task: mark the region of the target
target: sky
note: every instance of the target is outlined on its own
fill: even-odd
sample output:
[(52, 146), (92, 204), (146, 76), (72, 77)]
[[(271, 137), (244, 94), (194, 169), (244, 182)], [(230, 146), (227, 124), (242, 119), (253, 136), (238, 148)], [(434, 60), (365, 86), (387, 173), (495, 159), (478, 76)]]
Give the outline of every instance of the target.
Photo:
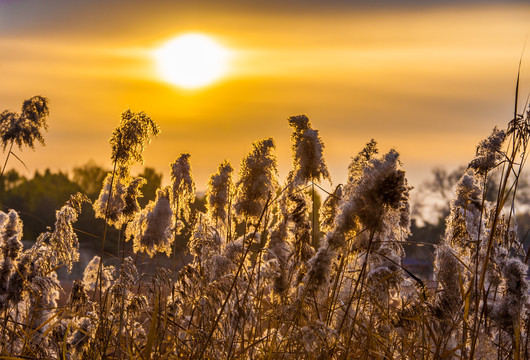
[[(525, 102), (530, 90), (530, 49), (523, 50), (530, 28), (530, 3), (523, 1), (402, 1), (315, 1), (288, 0), (256, 1), (204, 1), (0, 0), (0, 110), (19, 110), (23, 100), (35, 95), (49, 97), (50, 115), (45, 148), (15, 150), (28, 169), (11, 159), (9, 165), (27, 176), (47, 168), (66, 171), (92, 160), (105, 167), (111, 168), (109, 139), (123, 110), (144, 111), (160, 125), (161, 131), (144, 152), (145, 164), (163, 173), (168, 182), (169, 164), (182, 153), (189, 153), (198, 190), (204, 190), (208, 178), (226, 158), (237, 168), (256, 140), (272, 137), (276, 140), (280, 176), (284, 179), (291, 165), (289, 115), (306, 114), (325, 142), (324, 154), (334, 185), (344, 182), (349, 161), (372, 137), (379, 143), (380, 153), (396, 148), (412, 185), (419, 186), (435, 167), (453, 168), (471, 161), (478, 142), (489, 135), (494, 126), (504, 128), (513, 115), (514, 96), (518, 65), (521, 58), (521, 104)], [(191, 90), (181, 89), (161, 79), (152, 55), (157, 48), (179, 34), (197, 32), (210, 36), (233, 52), (228, 71), (223, 78), (207, 87)]]

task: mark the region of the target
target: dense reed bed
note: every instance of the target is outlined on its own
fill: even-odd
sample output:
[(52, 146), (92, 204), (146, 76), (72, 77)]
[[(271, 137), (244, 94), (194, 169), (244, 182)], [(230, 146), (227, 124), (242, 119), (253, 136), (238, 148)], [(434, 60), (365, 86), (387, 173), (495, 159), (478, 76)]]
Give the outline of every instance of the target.
[[(530, 324), (526, 254), (517, 236), (514, 203), (522, 170), (528, 155), (530, 115), (516, 113), (505, 130), (496, 129), (481, 143), (456, 187), (444, 236), (435, 249), (434, 280), (428, 284), (402, 267), (403, 247), (410, 233), (409, 186), (397, 151), (380, 154), (374, 140), (361, 147), (347, 168), (349, 180), (328, 192), (319, 214), (315, 214), (315, 190), (330, 188), (331, 179), (323, 157), (324, 143), (304, 114), (287, 119), (292, 129), (292, 170), (282, 183), (278, 178), (274, 139), (259, 140), (242, 160), (238, 175), (226, 160), (208, 180), (206, 212), (191, 209), (196, 193), (188, 154), (182, 154), (171, 166), (171, 185), (158, 190), (156, 199), (142, 209), (137, 200), (145, 180), (130, 175), (131, 164), (142, 162), (143, 149), (160, 129), (148, 115), (126, 110), (110, 141), (113, 170), (104, 181), (99, 198), (92, 205), (98, 218), (106, 222), (101, 253), (87, 265), (82, 279), (75, 280), (63, 303), (58, 301), (64, 290), (55, 272), (60, 268), (70, 269), (79, 258), (79, 243), (73, 226), (87, 198), (77, 193), (56, 214), (56, 223), (29, 248), (22, 250), (23, 225), (15, 209), (0, 214), (0, 359), (431, 359), (530, 359)], [(3, 147), (30, 145), (43, 140), (40, 130), (46, 127), (47, 99), (37, 96), (25, 102), (21, 114), (6, 111), (0, 114)], [(162, 252), (175, 259), (177, 237), (185, 228), (192, 229), (187, 249), (194, 259), (183, 267), (157, 268), (155, 275), (142, 273), (136, 262), (138, 252), (152, 256)], [(111, 266), (103, 249), (108, 242), (132, 242), (133, 253), (120, 252), (117, 266)], [(497, 188), (496, 202), (485, 200), (486, 189)], [(121, 229), (119, 238), (107, 238), (107, 226)]]

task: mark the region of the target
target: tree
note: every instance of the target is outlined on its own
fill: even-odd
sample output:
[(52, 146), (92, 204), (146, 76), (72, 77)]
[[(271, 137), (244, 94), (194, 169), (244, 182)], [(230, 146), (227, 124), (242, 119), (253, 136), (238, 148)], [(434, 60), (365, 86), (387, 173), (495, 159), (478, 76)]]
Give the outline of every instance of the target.
[(435, 225), (443, 221), (449, 213), (450, 203), (453, 196), (454, 190), (457, 183), (466, 170), (465, 166), (461, 166), (451, 171), (440, 167), (434, 168), (431, 173), (432, 177), (421, 184), (414, 199), (413, 205), (413, 217), (418, 225), (429, 223)]
[(97, 197), (101, 189), (103, 181), (108, 171), (102, 167), (98, 165), (92, 160), (83, 165), (76, 167), (72, 170), (72, 180), (80, 187), (82, 192), (86, 194), (91, 200), (95, 200)]
[(81, 190), (79, 186), (71, 181), (65, 173), (53, 173), (49, 170), (45, 170), (43, 174), (36, 172), (33, 178), (29, 180), (18, 179), (19, 184), (13, 187), (8, 193), (4, 194), (4, 199), (3, 203), (5, 208), (17, 210), (24, 224), (24, 240), (35, 240), (39, 234), (45, 231), (48, 226), (53, 226), (55, 219), (55, 211), (59, 209), (69, 199), (71, 195)]
[(2, 194), (4, 194), (6, 190), (7, 191), (11, 190), (22, 183), (27, 180), (26, 178), (13, 169), (12, 169), (4, 173), (4, 174), (0, 180), (0, 189)]
[(142, 194), (143, 192), (143, 197), (139, 198), (138, 203), (144, 208), (150, 200), (154, 200), (156, 197), (156, 190), (161, 187), (162, 177), (162, 173), (158, 173), (154, 168), (149, 167), (145, 167), (142, 173), (137, 176), (143, 177), (147, 182), (141, 189)]

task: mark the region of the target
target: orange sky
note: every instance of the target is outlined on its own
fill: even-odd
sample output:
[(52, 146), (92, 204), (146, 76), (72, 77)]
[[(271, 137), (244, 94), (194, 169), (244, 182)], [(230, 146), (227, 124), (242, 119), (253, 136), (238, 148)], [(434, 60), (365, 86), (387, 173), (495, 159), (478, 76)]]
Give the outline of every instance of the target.
[[(47, 168), (68, 170), (93, 158), (98, 164), (111, 167), (108, 140), (122, 110), (145, 111), (161, 126), (162, 131), (145, 152), (145, 163), (167, 174), (169, 165), (180, 153), (189, 151), (198, 189), (204, 189), (208, 177), (226, 157), (237, 166), (254, 141), (272, 136), (276, 141), (281, 175), (285, 177), (290, 165), (290, 131), (286, 119), (292, 115), (306, 113), (326, 144), (325, 155), (335, 184), (344, 181), (349, 160), (373, 137), (384, 151), (396, 147), (413, 184), (419, 184), (435, 166), (452, 167), (469, 161), (479, 140), (487, 136), (495, 124), (503, 127), (512, 116), (514, 90), (518, 61), (530, 28), (530, 5), (522, 2), (462, 2), (442, 2), (426, 7), (409, 0), (406, 7), (364, 6), (358, 0), (347, 6), (342, 1), (334, 0), (327, 6), (314, 2), (271, 3), (270, 9), (251, 1), (239, 6), (238, 1), (229, 1), (226, 7), (213, 2), (156, 1), (146, 2), (63, 0), (0, 0), (0, 109), (18, 110), (23, 99), (42, 94), (50, 99), (50, 116), (46, 147), (17, 152), (31, 172)], [(174, 36), (191, 31), (211, 35), (235, 52), (231, 70), (225, 78), (209, 87), (191, 91), (181, 90), (159, 78), (151, 57), (152, 50)], [(521, 88), (523, 102), (530, 90), (529, 49), (523, 57)], [(12, 161), (10, 165), (29, 175), (25, 169)]]

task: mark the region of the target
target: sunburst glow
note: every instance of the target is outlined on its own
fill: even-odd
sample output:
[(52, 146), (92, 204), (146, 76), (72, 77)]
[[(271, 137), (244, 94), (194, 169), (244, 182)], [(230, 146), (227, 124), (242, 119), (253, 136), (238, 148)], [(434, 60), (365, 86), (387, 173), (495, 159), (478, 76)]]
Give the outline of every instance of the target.
[(160, 75), (165, 81), (187, 89), (193, 89), (205, 86), (211, 84), (225, 75), (228, 69), (228, 62), (231, 52), (210, 37), (200, 34), (192, 33), (179, 36), (169, 41), (154, 51), (154, 57), (156, 61)]

